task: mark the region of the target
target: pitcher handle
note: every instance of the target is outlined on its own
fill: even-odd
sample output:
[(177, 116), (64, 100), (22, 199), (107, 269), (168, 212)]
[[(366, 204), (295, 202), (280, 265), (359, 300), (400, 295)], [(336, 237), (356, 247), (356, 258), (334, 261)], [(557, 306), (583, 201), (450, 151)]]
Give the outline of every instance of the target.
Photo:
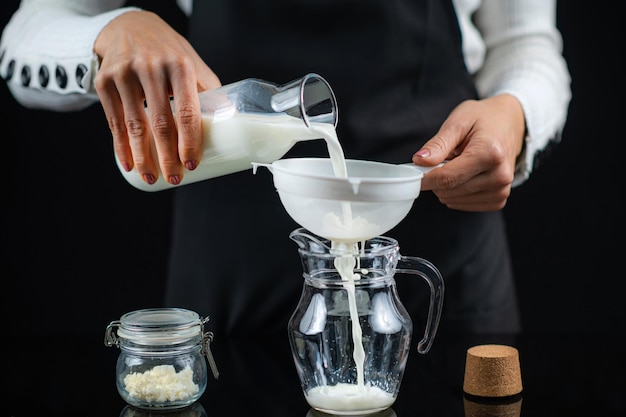
[(424, 259), (418, 257), (400, 256), (396, 270), (396, 273), (401, 273), (417, 275), (423, 278), (428, 284), (430, 288), (430, 299), (428, 315), (424, 336), (418, 344), (418, 352), (424, 354), (428, 352), (432, 345), (440, 320), (443, 306), (444, 286), (444, 281), (442, 276), (438, 269), (430, 262)]

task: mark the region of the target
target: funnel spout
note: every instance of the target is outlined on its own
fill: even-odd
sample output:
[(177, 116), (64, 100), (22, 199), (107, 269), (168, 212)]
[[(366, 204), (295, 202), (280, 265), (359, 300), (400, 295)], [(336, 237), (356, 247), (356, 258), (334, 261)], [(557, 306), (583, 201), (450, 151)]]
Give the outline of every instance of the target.
[(289, 238), (296, 242), (300, 248), (307, 251), (316, 252), (322, 252), (329, 253), (331, 249), (329, 242), (317, 236), (304, 228), (298, 228), (290, 233)]
[(360, 178), (348, 178), (348, 181), (352, 187), (352, 190), (355, 195), (358, 194), (359, 190), (359, 187), (362, 181)]

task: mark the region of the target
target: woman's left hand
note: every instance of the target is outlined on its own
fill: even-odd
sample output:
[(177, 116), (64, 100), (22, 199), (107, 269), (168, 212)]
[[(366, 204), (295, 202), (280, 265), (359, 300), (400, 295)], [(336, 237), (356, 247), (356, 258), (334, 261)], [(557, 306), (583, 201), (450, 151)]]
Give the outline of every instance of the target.
[(521, 104), (514, 96), (503, 94), (480, 100), (468, 100), (463, 102), (454, 109), (442, 125), (436, 135), (427, 142), (412, 158), (415, 164), (425, 166), (435, 166), (445, 160), (449, 161), (442, 167), (434, 170), (425, 175), (422, 181), (421, 190), (432, 190), (441, 202), (451, 209), (467, 211), (494, 211), (502, 209), (510, 196), (516, 161), (523, 148), (525, 133), (525, 120)]

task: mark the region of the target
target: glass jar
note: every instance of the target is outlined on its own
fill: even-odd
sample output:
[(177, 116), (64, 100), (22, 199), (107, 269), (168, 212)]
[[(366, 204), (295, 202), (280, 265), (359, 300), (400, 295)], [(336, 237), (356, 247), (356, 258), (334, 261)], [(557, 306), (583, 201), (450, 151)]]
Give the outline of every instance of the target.
[(219, 374), (210, 349), (210, 343), (213, 339), (213, 332), (204, 332), (204, 325), (208, 320), (189, 310), (177, 308), (157, 308), (138, 310), (124, 314), (119, 320), (113, 321), (106, 327), (105, 346), (117, 346), (120, 350), (116, 368), (116, 383), (119, 394), (129, 404), (137, 408), (168, 410), (189, 406), (201, 397), (207, 386), (207, 360), (214, 376), (217, 380)]

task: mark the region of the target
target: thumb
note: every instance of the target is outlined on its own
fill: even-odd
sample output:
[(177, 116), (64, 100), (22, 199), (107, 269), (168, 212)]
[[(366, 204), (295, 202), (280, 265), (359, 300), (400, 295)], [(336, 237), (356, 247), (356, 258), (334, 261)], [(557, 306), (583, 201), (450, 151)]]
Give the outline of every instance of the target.
[(435, 135), (430, 139), (413, 155), (412, 159), (413, 163), (423, 166), (434, 166), (439, 164), (446, 160), (452, 159), (458, 155), (459, 137), (461, 135), (455, 134), (444, 122), (444, 124)]
[(222, 86), (221, 82), (219, 78), (208, 66), (204, 65), (198, 72), (198, 92), (215, 89)]

